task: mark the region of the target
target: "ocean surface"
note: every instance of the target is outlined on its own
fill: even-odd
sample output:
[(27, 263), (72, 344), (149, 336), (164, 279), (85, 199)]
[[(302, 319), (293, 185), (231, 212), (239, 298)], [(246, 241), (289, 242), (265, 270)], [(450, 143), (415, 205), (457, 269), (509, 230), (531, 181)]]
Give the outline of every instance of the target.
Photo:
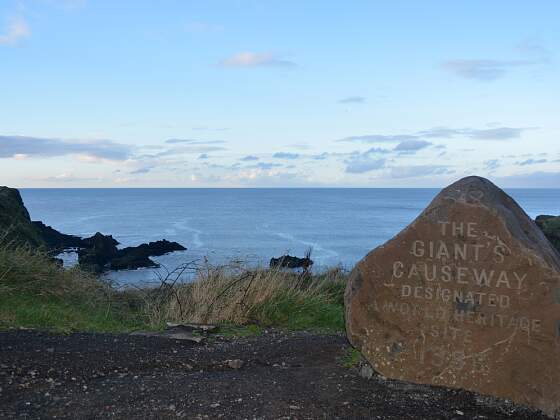
[[(288, 253), (302, 257), (308, 248), (312, 248), (312, 256), (316, 270), (337, 264), (349, 269), (369, 251), (391, 238), (414, 219), (431, 201), (440, 189), (22, 189), (21, 193), (33, 220), (40, 220), (64, 233), (86, 237), (98, 232), (113, 235), (124, 247), (161, 239), (176, 241), (187, 247), (187, 251), (173, 253), (153, 259), (163, 265), (159, 272), (163, 273), (189, 261), (203, 261), (205, 257), (213, 264), (222, 264), (237, 258), (251, 264), (268, 264), (269, 259)], [(560, 189), (512, 189), (507, 191), (523, 208), (533, 218), (540, 214), (560, 214)], [(120, 284), (139, 284), (155, 280), (158, 274), (153, 268), (109, 273), (108, 277)], [(75, 255), (64, 255), (65, 263), (71, 264), (76, 259)]]

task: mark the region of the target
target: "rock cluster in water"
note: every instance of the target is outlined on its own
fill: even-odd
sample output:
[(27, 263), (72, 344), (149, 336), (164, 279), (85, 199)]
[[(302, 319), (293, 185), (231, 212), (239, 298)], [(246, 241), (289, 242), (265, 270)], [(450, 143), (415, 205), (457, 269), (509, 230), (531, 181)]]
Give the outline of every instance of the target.
[(290, 269), (299, 268), (304, 268), (302, 269), (307, 270), (312, 266), (314, 262), (307, 256), (303, 258), (287, 255), (285, 255), (278, 258), (271, 258), (269, 265), (270, 268), (292, 268)]
[(117, 249), (118, 242), (110, 235), (106, 236), (98, 232), (93, 237), (82, 240), (88, 245), (78, 250), (78, 258), (80, 266), (90, 271), (97, 272), (101, 272), (105, 270), (118, 270), (133, 269), (149, 267), (156, 267), (159, 265), (148, 257), (155, 256), (160, 256), (170, 252), (187, 250), (177, 242), (171, 242), (164, 239), (159, 241), (151, 242), (134, 247), (129, 247), (121, 249)]
[(61, 233), (40, 221), (31, 221), (29, 214), (18, 190), (6, 187), (0, 187), (0, 244), (11, 246), (29, 246), (33, 248), (45, 248), (53, 254), (69, 249), (77, 249), (79, 265), (83, 268), (96, 273), (100, 273), (106, 270), (134, 269), (146, 267), (157, 267), (156, 263), (148, 257), (160, 256), (170, 252), (186, 250), (181, 244), (164, 240), (152, 242), (134, 247), (118, 249), (119, 243), (110, 235), (104, 235), (99, 232), (89, 238), (85, 238)]
[[(467, 177), (445, 188), (420, 215), (417, 219), (391, 240), (369, 253), (352, 271), (345, 294), (346, 322), (348, 338), (354, 346), (360, 349), (375, 370), (388, 377), (422, 383), (461, 388), (509, 399), (519, 403), (539, 408), (551, 415), (560, 415), (560, 256), (539, 228), (511, 198), (488, 180), (477, 177)], [(555, 218), (542, 218), (537, 221), (552, 241)]]

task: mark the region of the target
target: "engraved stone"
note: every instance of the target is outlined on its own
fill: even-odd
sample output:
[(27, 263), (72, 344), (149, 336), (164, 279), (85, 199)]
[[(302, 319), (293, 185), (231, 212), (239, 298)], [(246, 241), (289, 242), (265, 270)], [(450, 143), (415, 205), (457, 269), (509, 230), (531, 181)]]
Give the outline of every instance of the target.
[(504, 192), (484, 178), (467, 177), (445, 188), (420, 215), (416, 220), (388, 242), (369, 253), (353, 270), (348, 283), (345, 296), (347, 334), (352, 344), (360, 350), (376, 371), (388, 377), (421, 383), (468, 389), (480, 393), (510, 399), (518, 403), (539, 408), (550, 415), (560, 416), (560, 306), (558, 295), (560, 284), (560, 256), (526, 213)]

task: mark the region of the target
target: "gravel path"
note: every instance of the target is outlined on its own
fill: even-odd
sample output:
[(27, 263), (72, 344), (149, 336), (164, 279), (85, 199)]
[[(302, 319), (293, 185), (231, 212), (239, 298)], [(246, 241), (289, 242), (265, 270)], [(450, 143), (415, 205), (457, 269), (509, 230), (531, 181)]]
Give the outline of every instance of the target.
[(408, 384), (375, 376), (368, 380), (361, 377), (358, 370), (344, 367), (342, 361), (349, 347), (343, 336), (271, 331), (258, 337), (237, 340), (219, 338), (205, 344), (196, 344), (152, 337), (100, 334), (51, 335), (43, 332), (19, 331), (0, 332), (0, 418), (118, 418), (165, 419), (169, 418), (296, 419), (366, 418), (379, 419), (531, 419), (547, 418), (539, 413), (505, 402), (463, 391)]

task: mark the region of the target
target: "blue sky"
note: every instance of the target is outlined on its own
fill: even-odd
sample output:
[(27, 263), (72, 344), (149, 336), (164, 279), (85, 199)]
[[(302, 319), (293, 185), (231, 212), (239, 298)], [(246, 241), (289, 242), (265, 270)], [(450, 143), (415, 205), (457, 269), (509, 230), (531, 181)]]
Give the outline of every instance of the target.
[(558, 66), (560, 2), (554, 1), (417, 1), (301, 1), (232, 0), (226, 1), (148, 0), (1, 0), (0, 9), (0, 184), (22, 187), (438, 187), (470, 174), (485, 176), (505, 187), (560, 187), (560, 75)]

